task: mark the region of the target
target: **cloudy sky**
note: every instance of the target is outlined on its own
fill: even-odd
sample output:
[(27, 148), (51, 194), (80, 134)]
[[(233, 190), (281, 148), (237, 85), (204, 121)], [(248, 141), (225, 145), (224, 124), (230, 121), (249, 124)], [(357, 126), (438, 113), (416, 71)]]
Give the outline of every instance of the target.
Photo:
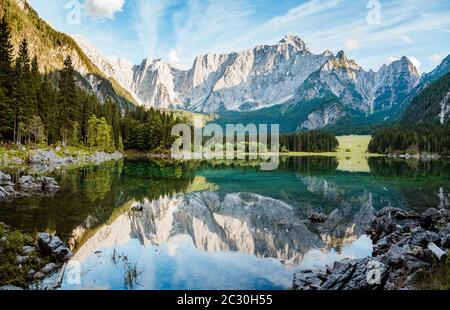
[(180, 67), (190, 67), (195, 57), (208, 52), (223, 53), (251, 48), (259, 44), (273, 44), (287, 34), (299, 35), (307, 44), (313, 52), (321, 53), (325, 48), (335, 52), (343, 50), (365, 68), (377, 70), (384, 63), (407, 56), (416, 64), (421, 72), (431, 71), (450, 51), (450, 0), (249, 0), (28, 0), (39, 14), (58, 30), (71, 34), (78, 34), (87, 38), (105, 54), (125, 58), (137, 64), (144, 58), (162, 58)]

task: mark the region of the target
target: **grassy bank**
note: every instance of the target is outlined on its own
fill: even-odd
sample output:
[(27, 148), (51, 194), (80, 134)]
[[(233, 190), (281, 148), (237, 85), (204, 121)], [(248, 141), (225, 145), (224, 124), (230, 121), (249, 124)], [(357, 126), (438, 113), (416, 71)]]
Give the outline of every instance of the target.
[(24, 254), (24, 246), (34, 246), (36, 243), (35, 237), (29, 234), (26, 234), (16, 230), (9, 229), (4, 225), (0, 223), (0, 286), (11, 285), (24, 288), (34, 282), (33, 275), (29, 275), (30, 270), (38, 271), (50, 262), (48, 257), (44, 257), (37, 252), (33, 252)]

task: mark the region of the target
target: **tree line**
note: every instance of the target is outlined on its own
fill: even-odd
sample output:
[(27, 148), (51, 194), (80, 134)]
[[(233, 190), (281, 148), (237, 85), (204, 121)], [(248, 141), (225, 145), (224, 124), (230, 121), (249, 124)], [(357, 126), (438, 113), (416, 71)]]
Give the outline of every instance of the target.
[(173, 125), (182, 121), (171, 113), (159, 111), (154, 109), (147, 110), (141, 107), (124, 110), (120, 109), (117, 103), (107, 98), (103, 103), (93, 94), (78, 86), (76, 80), (77, 73), (74, 69), (70, 55), (65, 59), (63, 67), (59, 72), (42, 74), (39, 71), (39, 64), (38, 55), (31, 56), (26, 38), (22, 40), (15, 58), (10, 28), (4, 16), (0, 23), (0, 141), (19, 144), (26, 143), (71, 146), (84, 146), (110, 152), (127, 148), (135, 148), (149, 150), (156, 150), (168, 148), (172, 142), (170, 132)]
[(374, 153), (388, 154), (389, 153), (406, 153), (410, 154), (431, 153), (437, 153), (446, 155), (450, 154), (450, 125), (435, 125), (431, 124), (427, 125), (423, 124), (419, 125), (409, 125), (403, 124), (377, 130), (373, 135), (369, 147), (369, 152)]
[(281, 151), (304, 152), (332, 152), (336, 150), (339, 145), (339, 143), (334, 134), (323, 131), (317, 130), (311, 130), (313, 131), (301, 132), (287, 134), (280, 136), (280, 145)]

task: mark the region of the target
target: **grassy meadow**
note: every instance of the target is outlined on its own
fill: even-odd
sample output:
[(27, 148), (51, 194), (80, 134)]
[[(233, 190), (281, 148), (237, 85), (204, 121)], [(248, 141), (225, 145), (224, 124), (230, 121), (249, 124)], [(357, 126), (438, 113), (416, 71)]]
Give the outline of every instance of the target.
[(378, 154), (372, 154), (368, 153), (368, 146), (371, 139), (370, 135), (361, 136), (353, 135), (348, 136), (341, 136), (337, 137), (339, 144), (338, 149), (334, 152), (319, 153), (305, 152), (291, 152), (285, 153), (282, 155), (293, 156), (329, 156), (336, 157), (339, 162), (338, 170), (354, 172), (371, 172), (368, 164), (367, 157), (374, 156), (383, 156)]

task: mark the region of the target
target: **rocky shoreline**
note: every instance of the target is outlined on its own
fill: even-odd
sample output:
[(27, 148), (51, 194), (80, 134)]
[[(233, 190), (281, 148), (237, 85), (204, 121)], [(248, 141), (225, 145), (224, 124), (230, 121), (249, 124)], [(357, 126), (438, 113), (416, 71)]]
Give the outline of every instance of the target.
[[(2, 258), (1, 271), (0, 290), (19, 290), (28, 289), (45, 278), (61, 270), (61, 268), (73, 255), (70, 249), (63, 243), (59, 237), (51, 235), (47, 233), (38, 233), (35, 238), (25, 234), (12, 230), (4, 224), (0, 222), (0, 257)], [(60, 283), (55, 283), (45, 286), (44, 289), (55, 289)]]
[[(89, 155), (78, 151), (78, 155), (70, 154), (63, 156), (59, 155), (53, 150), (46, 150), (38, 149), (28, 151), (26, 161), (17, 157), (9, 157), (5, 154), (0, 162), (1, 164), (5, 163), (5, 158), (7, 158), (6, 163), (12, 163), (15, 165), (22, 165), (27, 164), (28, 172), (32, 174), (40, 174), (53, 172), (55, 170), (73, 165), (91, 164), (98, 165), (108, 161), (118, 161), (125, 156), (119, 152), (112, 153), (96, 152)], [(25, 196), (40, 193), (50, 194), (59, 190), (59, 185), (53, 178), (45, 176), (22, 175), (15, 183), (11, 175), (0, 171), (0, 201), (14, 199), (21, 196)]]
[(401, 209), (388, 207), (379, 211), (367, 227), (366, 232), (371, 238), (374, 247), (372, 257), (360, 259), (347, 259), (337, 262), (323, 270), (301, 270), (295, 274), (292, 288), (296, 290), (382, 290), (415, 289), (415, 284), (418, 278), (423, 272), (443, 265), (448, 257), (450, 245), (450, 210), (429, 208), (421, 215)]

